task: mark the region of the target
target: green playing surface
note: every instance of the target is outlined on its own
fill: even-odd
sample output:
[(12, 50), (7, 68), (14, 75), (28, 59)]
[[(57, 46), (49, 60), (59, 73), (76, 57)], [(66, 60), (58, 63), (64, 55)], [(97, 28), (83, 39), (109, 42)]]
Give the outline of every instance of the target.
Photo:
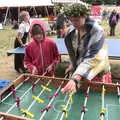
[(107, 116), (106, 114), (107, 120), (114, 120), (116, 118), (117, 119), (118, 118), (119, 120), (120, 114), (119, 116), (120, 112), (120, 105), (116, 105), (108, 104), (106, 106), (108, 111), (107, 112)]
[[(39, 120), (41, 116), (44, 113), (41, 113), (41, 110), (45, 108), (50, 102), (53, 104), (51, 104), (52, 108), (48, 111), (46, 113), (43, 120), (61, 120), (61, 116), (63, 113), (60, 106), (62, 105), (66, 105), (67, 102), (70, 96), (64, 95), (59, 91), (59, 95), (51, 102), (51, 99), (48, 98), (53, 95), (56, 91), (58, 89), (51, 86), (48, 87), (52, 89), (52, 91), (51, 92), (43, 91), (41, 94), (42, 89), (39, 84), (36, 86), (34, 92), (32, 92), (31, 87), (32, 87), (31, 83), (25, 83), (19, 87), (16, 91), (16, 96), (18, 96), (21, 98), (20, 107), (20, 108), (25, 109), (29, 109), (27, 110), (34, 114), (34, 120)], [(101, 93), (97, 92), (90, 91), (90, 94), (88, 98), (87, 107), (88, 110), (87, 111), (85, 114), (85, 119), (83, 120), (98, 120), (101, 107)], [(118, 105), (118, 101), (117, 92), (116, 90), (116, 94), (111, 93), (107, 94), (106, 92), (105, 97), (105, 105), (107, 109), (106, 114), (106, 120), (114, 120), (119, 119), (120, 110), (120, 106)], [(84, 99), (85, 93), (80, 90), (75, 94), (73, 96), (73, 104), (69, 104), (68, 107), (68, 116), (67, 120), (80, 120), (81, 110), (81, 108), (84, 102)], [(13, 97), (11, 94), (6, 100), (0, 102), (0, 111), (3, 112), (17, 115), (27, 117), (29, 118), (29, 116), (25, 116), (16, 106), (16, 101)], [(39, 94), (39, 98), (43, 99), (46, 102), (42, 103), (38, 103), (37, 101), (33, 100), (32, 95), (38, 96)]]

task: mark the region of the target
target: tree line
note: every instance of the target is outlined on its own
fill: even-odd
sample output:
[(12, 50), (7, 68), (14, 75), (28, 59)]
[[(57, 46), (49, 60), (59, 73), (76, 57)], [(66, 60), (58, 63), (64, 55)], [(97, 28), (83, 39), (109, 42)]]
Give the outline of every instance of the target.
[(107, 5), (120, 5), (120, 0), (81, 0), (81, 1), (94, 5), (104, 5), (102, 4)]

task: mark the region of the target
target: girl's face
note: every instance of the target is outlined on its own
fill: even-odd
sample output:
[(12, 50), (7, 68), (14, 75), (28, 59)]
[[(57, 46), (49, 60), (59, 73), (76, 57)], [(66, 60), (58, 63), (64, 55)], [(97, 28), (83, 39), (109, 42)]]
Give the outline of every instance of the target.
[(32, 36), (34, 40), (36, 40), (40, 42), (43, 41), (44, 37), (45, 36), (41, 33), (42, 34), (37, 34)]
[(27, 13), (24, 19), (25, 22), (29, 22), (30, 18), (29, 13)]
[(82, 16), (78, 17), (71, 17), (70, 19), (74, 27), (79, 30), (81, 27), (84, 27), (86, 19), (86, 17), (85, 16)]

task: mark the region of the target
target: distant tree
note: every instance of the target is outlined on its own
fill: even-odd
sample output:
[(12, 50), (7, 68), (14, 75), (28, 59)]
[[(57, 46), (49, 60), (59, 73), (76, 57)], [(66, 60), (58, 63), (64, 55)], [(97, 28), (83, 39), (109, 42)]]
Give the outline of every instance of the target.
[(93, 5), (99, 5), (103, 4), (114, 5), (120, 5), (120, 0), (81, 0), (83, 1)]
[(120, 0), (116, 0), (116, 4), (119, 5), (120, 5)]
[(118, 0), (104, 0), (104, 4), (116, 5), (116, 1)]
[(95, 5), (101, 5), (103, 2), (103, 0), (81, 0), (83, 1), (90, 4)]

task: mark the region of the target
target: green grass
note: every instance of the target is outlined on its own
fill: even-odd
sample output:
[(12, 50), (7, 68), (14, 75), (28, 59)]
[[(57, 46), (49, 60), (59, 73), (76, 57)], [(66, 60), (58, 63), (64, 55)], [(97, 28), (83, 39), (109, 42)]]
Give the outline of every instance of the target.
[(113, 37), (109, 36), (109, 32), (110, 30), (108, 21), (104, 21), (106, 20), (102, 21), (102, 23), (101, 24), (104, 29), (105, 33), (105, 38), (109, 38), (120, 39), (120, 31), (119, 33), (120, 29), (120, 23), (118, 21), (118, 24), (116, 26), (116, 32), (115, 30), (116, 36), (111, 36)]
[(14, 48), (13, 47), (14, 42), (16, 34), (16, 31), (14, 30), (12, 30), (11, 26), (8, 26), (3, 29), (5, 30), (0, 30), (0, 58), (2, 58), (3, 59), (6, 55), (7, 50)]

